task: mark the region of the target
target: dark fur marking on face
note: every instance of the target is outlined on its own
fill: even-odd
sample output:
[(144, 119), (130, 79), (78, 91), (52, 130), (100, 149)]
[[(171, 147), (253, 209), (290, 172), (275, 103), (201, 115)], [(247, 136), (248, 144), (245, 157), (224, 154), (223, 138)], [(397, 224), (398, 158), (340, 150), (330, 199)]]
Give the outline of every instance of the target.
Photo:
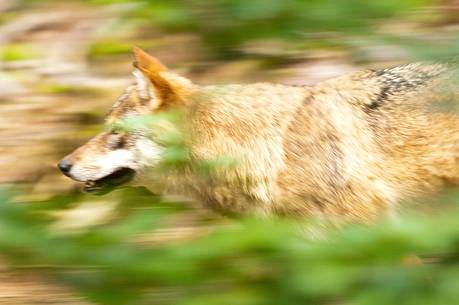
[(125, 148), (127, 140), (126, 142), (126, 135), (124, 134), (120, 136), (116, 144), (114, 149), (120, 149)]
[(107, 140), (108, 147), (110, 150), (114, 150), (121, 149), (125, 148), (127, 143), (127, 136), (125, 132), (121, 133), (113, 132), (109, 132), (111, 133), (107, 134), (108, 139)]

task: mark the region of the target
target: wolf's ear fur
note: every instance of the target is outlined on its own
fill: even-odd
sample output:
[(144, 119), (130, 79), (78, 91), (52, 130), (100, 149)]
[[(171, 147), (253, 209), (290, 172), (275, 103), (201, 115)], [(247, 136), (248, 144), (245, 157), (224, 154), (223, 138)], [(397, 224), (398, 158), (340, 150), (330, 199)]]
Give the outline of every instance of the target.
[(134, 75), (136, 78), (140, 97), (151, 102), (154, 109), (166, 104), (178, 103), (183, 102), (183, 95), (191, 88), (192, 84), (189, 80), (185, 78), (168, 71), (166, 67), (161, 62), (138, 47), (133, 47), (134, 63)]

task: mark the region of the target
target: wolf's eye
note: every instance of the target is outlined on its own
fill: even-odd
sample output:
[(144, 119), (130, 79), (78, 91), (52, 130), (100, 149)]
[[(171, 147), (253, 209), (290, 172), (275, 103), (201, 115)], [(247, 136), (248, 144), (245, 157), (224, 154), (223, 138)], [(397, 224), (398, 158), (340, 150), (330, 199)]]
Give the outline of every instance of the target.
[(120, 132), (114, 133), (115, 132), (110, 132), (110, 137), (108, 142), (109, 148), (113, 150), (120, 149), (124, 148), (126, 144), (126, 136), (125, 134)]
[(110, 132), (111, 135), (117, 135), (121, 134), (121, 130), (119, 129), (114, 128), (114, 130), (113, 128)]

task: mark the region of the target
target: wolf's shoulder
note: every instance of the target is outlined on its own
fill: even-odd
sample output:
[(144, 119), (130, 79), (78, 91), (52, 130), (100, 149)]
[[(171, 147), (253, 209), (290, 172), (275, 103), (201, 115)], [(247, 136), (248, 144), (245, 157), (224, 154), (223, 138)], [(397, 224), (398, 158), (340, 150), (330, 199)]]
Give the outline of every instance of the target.
[(368, 109), (373, 109), (385, 106), (392, 106), (395, 104), (399, 104), (415, 102), (416, 103), (421, 101), (411, 98), (416, 95), (421, 95), (425, 92), (433, 90), (436, 84), (443, 82), (448, 82), (451, 78), (451, 69), (449, 65), (445, 63), (412, 63), (383, 69), (368, 69), (355, 72), (331, 79), (321, 83), (316, 86), (321, 92), (328, 92), (328, 94), (338, 94), (351, 102), (365, 107)]
[(367, 69), (354, 72), (322, 82), (318, 85), (331, 85), (338, 86), (341, 88), (361, 86), (365, 86), (372, 84), (389, 87), (393, 90), (404, 91), (411, 89), (415, 89), (424, 85), (430, 81), (446, 74), (450, 69), (449, 65), (444, 63), (434, 63), (430, 64), (426, 63), (411, 63), (403, 65), (388, 68), (378, 69)]
[(413, 90), (426, 85), (431, 81), (436, 79), (446, 74), (449, 70), (448, 65), (439, 63), (435, 64), (414, 63), (380, 70), (373, 70), (373, 76), (380, 84), (389, 88), (393, 93)]

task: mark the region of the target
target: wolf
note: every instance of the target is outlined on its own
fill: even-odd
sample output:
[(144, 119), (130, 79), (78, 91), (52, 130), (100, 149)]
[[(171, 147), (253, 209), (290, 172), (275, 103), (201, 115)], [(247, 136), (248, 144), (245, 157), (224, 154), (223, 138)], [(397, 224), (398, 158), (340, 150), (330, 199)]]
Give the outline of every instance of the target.
[(231, 156), (236, 162), (202, 174), (191, 165), (164, 178), (162, 186), (165, 193), (179, 193), (223, 214), (269, 216), (313, 217), (341, 222), (355, 221), (368, 222), (393, 213), (401, 202), (414, 197), (437, 192), (447, 186), (459, 184), (459, 118), (452, 112), (442, 111), (441, 103), (458, 101), (458, 91), (451, 76), (451, 68), (446, 63), (410, 64), (387, 69), (359, 71), (310, 86), (295, 86), (266, 83), (218, 85), (198, 85), (166, 68), (160, 61), (135, 46), (133, 50), (135, 83), (128, 87), (112, 107), (106, 118), (105, 130), (61, 160), (58, 166), (63, 173), (74, 180), (85, 183), (86, 192), (103, 193), (117, 186), (133, 181), (150, 187), (156, 184), (154, 170), (160, 163), (165, 147), (151, 136), (151, 129), (138, 127), (131, 130), (118, 130), (117, 122), (146, 115), (179, 111), (183, 118), (181, 130), (189, 159), (198, 162)]

